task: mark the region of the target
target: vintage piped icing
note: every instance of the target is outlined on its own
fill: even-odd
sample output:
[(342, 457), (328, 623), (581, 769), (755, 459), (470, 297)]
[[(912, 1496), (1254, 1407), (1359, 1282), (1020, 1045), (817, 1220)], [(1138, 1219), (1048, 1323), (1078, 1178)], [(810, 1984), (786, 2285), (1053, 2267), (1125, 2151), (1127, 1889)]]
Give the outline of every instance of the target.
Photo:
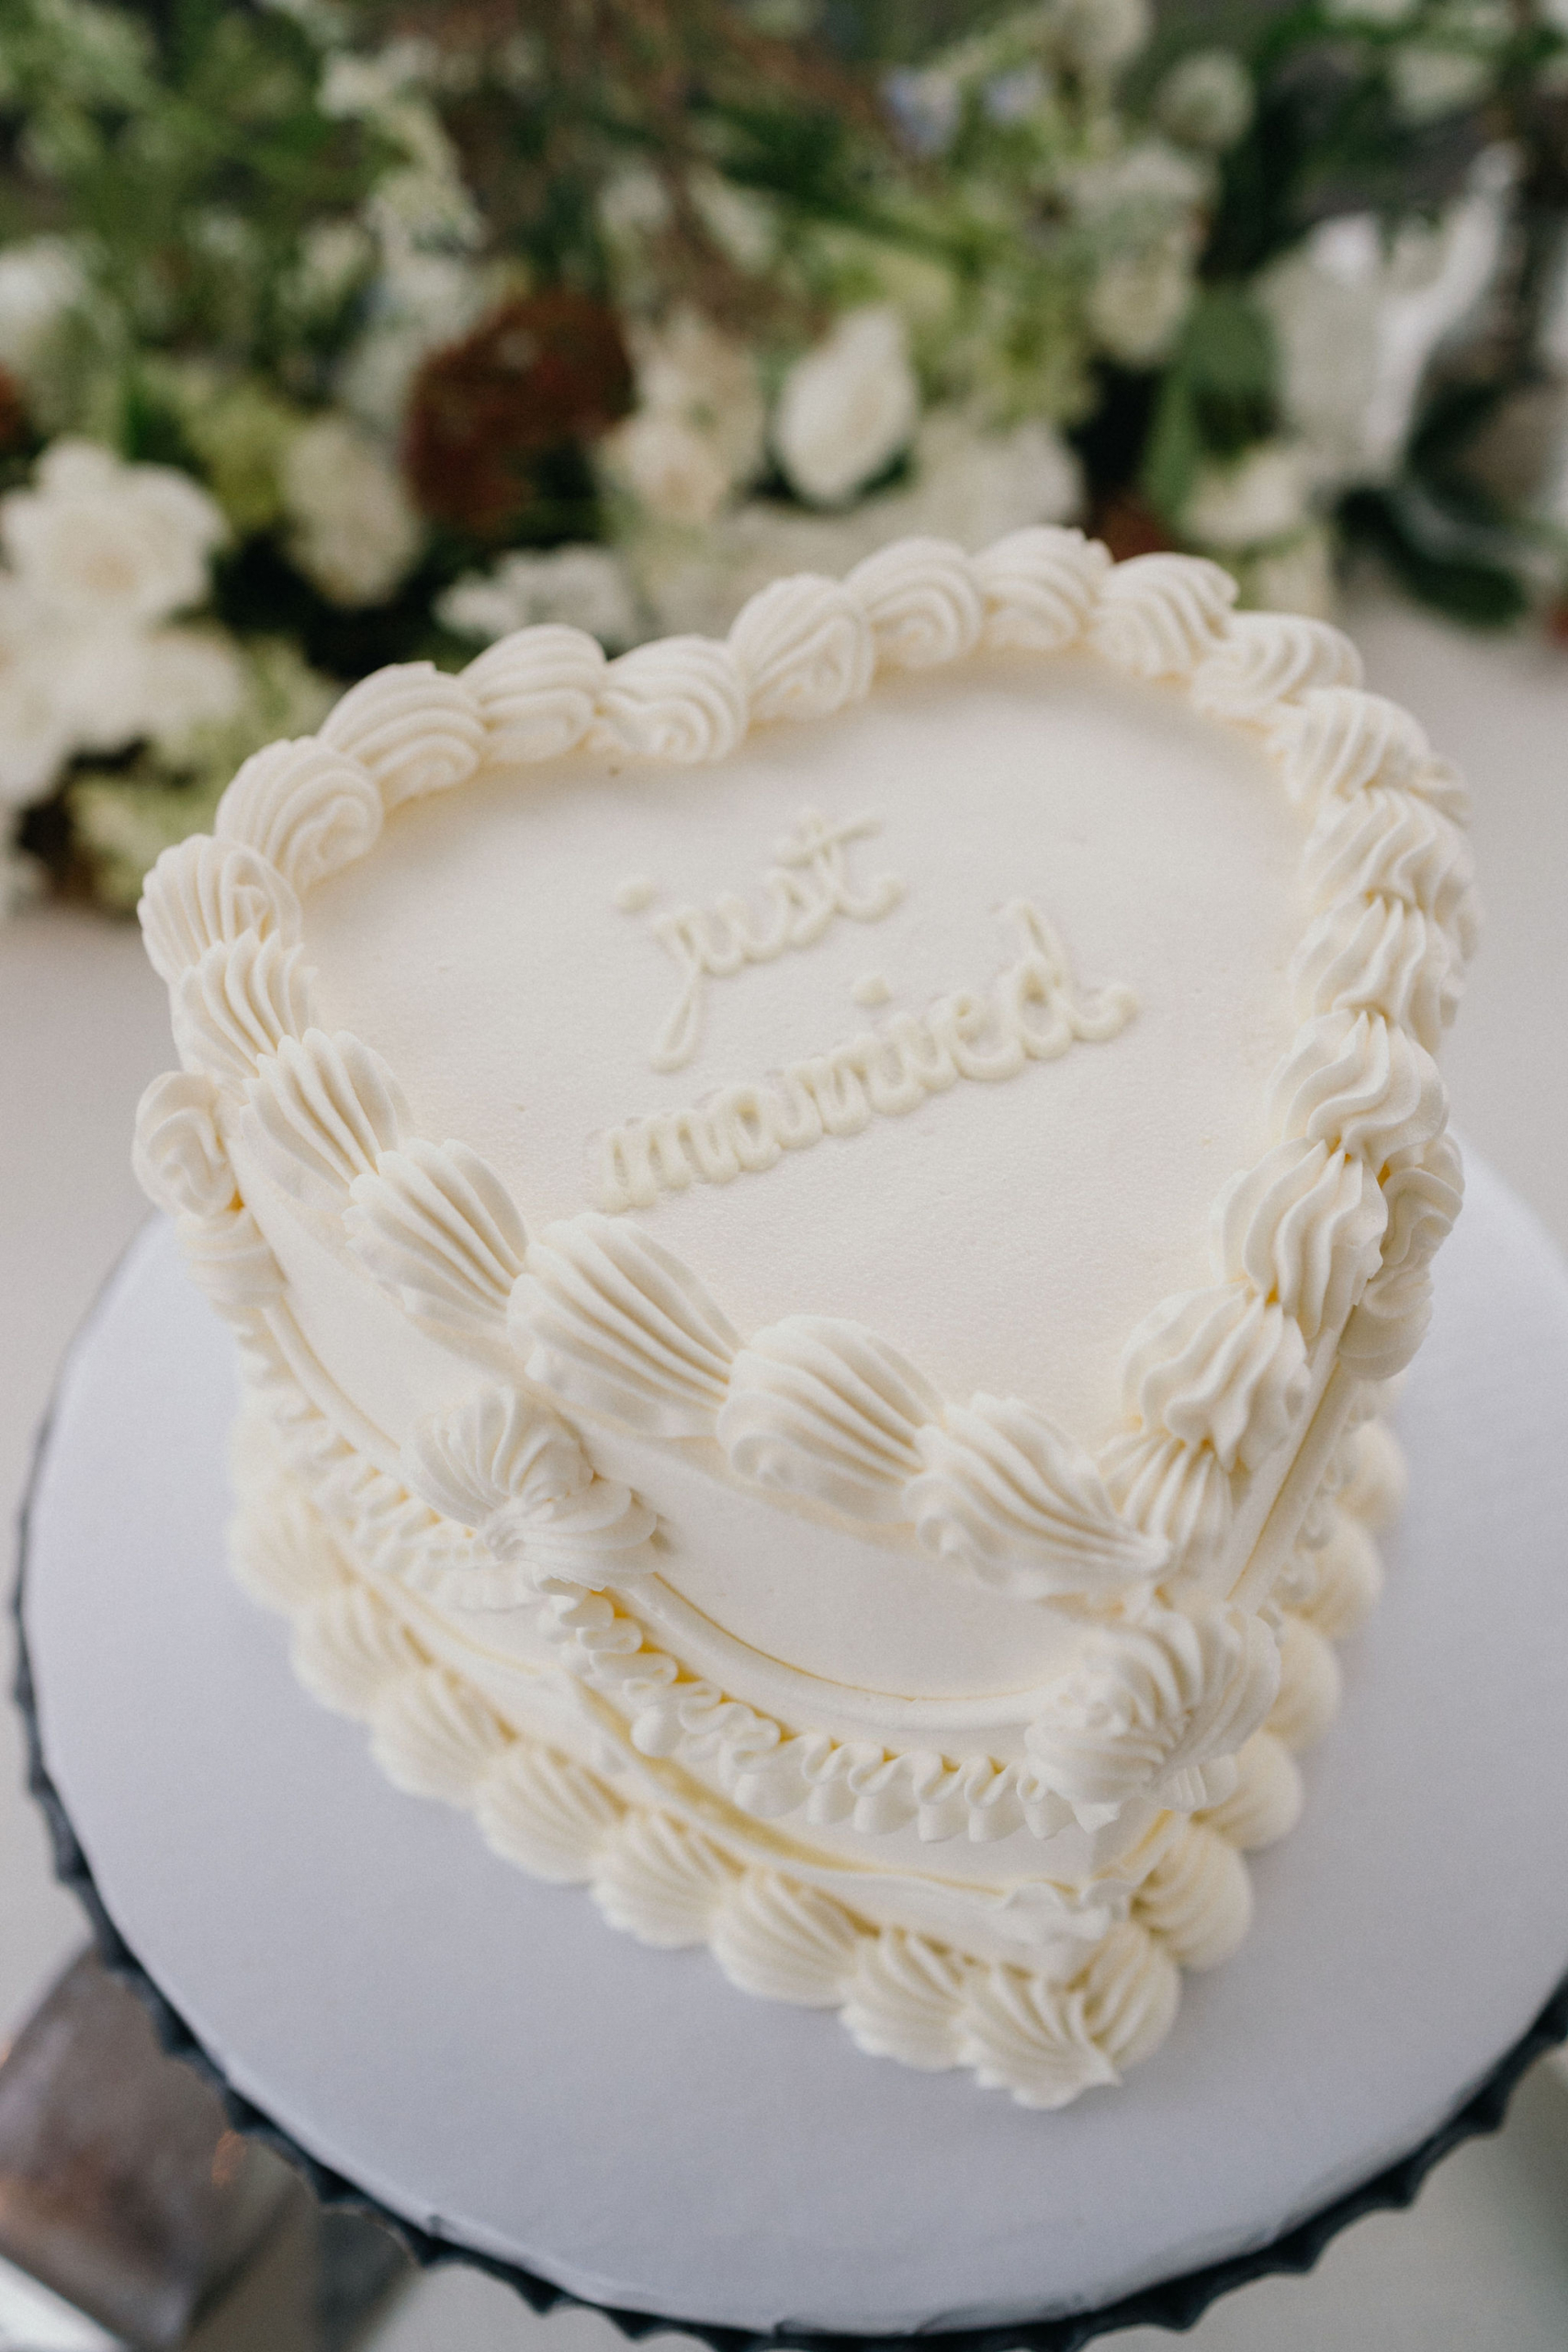
[(1224, 1960), (1249, 1922), (1247, 1852), (1288, 1830), (1302, 1803), (1296, 1758), (1335, 1710), (1336, 1652), (1379, 1590), (1374, 1530), (1398, 1503), (1398, 1451), (1377, 1413), (1430, 1316), (1430, 1264), (1462, 1189), (1433, 1053), (1457, 1002), (1474, 922), (1462, 788), (1406, 713), (1363, 690), (1355, 649), (1321, 622), (1234, 611), (1230, 580), (1208, 562), (1162, 554), (1120, 563), (1075, 532), (1039, 528), (974, 555), (930, 539), (890, 546), (844, 580), (783, 580), (750, 603), (725, 641), (674, 638), (613, 660), (571, 628), (523, 630), (453, 677), (419, 663), (367, 678), (309, 740), (251, 759), (202, 837), (160, 858), (141, 909), (182, 1063), (143, 1098), (136, 1164), (241, 1347), (234, 1565), (249, 1589), (288, 1614), (301, 1681), (369, 1726), (375, 1757), (400, 1786), (466, 1808), (500, 1858), (589, 1890), (607, 1921), (657, 1945), (701, 1944), (748, 1991), (836, 2010), (861, 2048), (1060, 2106), (1152, 2052), (1174, 2018), (1180, 1970)]

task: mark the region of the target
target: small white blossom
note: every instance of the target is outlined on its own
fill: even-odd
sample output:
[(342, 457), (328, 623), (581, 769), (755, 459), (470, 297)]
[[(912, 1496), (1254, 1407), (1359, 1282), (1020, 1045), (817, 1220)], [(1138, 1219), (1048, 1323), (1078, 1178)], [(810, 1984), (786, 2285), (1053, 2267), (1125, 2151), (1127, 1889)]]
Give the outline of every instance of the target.
[(873, 306), (844, 314), (822, 343), (794, 365), (784, 383), (773, 420), (773, 441), (785, 476), (798, 494), (821, 505), (838, 505), (883, 471), (908, 443), (919, 419), (919, 389), (908, 354), (902, 322), (892, 309)]
[(1150, 0), (1064, 0), (1056, 14), (1057, 34), (1072, 62), (1089, 71), (1109, 76), (1132, 60), (1145, 46), (1154, 25)]
[(753, 356), (748, 348), (689, 309), (684, 309), (664, 329), (641, 335), (636, 345), (636, 375), (639, 408), (675, 417), (711, 442), (732, 481), (739, 481), (754, 472), (761, 460), (765, 440), (765, 414)]
[(144, 732), (160, 751), (176, 757), (197, 730), (224, 724), (237, 714), (247, 693), (244, 667), (231, 639), (219, 629), (175, 627), (150, 632), (141, 642), (141, 726), (134, 731)]
[(351, 421), (329, 414), (304, 427), (288, 447), (281, 471), (281, 491), (290, 525), (289, 548), (299, 567), (331, 601), (349, 608), (381, 603), (399, 586), (420, 552), (421, 527), (399, 475), (374, 439)]
[(904, 145), (914, 154), (930, 159), (943, 153), (951, 144), (958, 127), (962, 105), (961, 92), (955, 76), (937, 67), (919, 68), (896, 67), (885, 75), (882, 87), (885, 104)]
[(1032, 419), (1001, 435), (982, 431), (961, 411), (939, 408), (923, 420), (913, 448), (913, 481), (835, 512), (809, 512), (773, 500), (752, 500), (721, 515), (700, 545), (658, 534), (636, 545), (635, 559), (640, 586), (660, 630), (722, 634), (746, 598), (782, 575), (803, 571), (840, 576), (894, 538), (926, 536), (952, 538), (971, 550), (1024, 525), (1069, 521), (1080, 509), (1083, 480), (1076, 458), (1050, 426)]
[(81, 300), (86, 288), (77, 255), (62, 239), (41, 238), (0, 250), (0, 365), (26, 387), (65, 315)]
[(517, 629), (548, 621), (580, 628), (611, 647), (626, 646), (641, 635), (637, 610), (621, 562), (607, 550), (592, 545), (572, 545), (538, 554), (520, 551), (502, 556), (488, 574), (471, 574), (453, 584), (437, 603), (436, 617), (453, 632), (490, 643)]
[(601, 228), (615, 244), (628, 244), (642, 237), (656, 235), (669, 224), (671, 208), (669, 194), (658, 175), (645, 164), (630, 164), (620, 169), (606, 181), (596, 200), (595, 208)]
[(714, 441), (674, 413), (647, 409), (632, 415), (603, 438), (598, 454), (611, 478), (627, 491), (649, 515), (664, 522), (697, 527), (711, 521), (724, 503), (731, 487), (731, 476)]
[(1487, 58), (1471, 51), (1412, 43), (1394, 50), (1390, 62), (1390, 74), (1395, 108), (1409, 123), (1423, 124), (1466, 108), (1482, 96), (1492, 71)]
[(1146, 230), (1168, 222), (1188, 223), (1211, 195), (1213, 178), (1212, 164), (1157, 138), (1150, 138), (1083, 165), (1070, 178), (1070, 192), (1080, 219), (1098, 230)]
[(687, 194), (703, 224), (723, 253), (740, 269), (755, 274), (766, 268), (775, 256), (779, 240), (779, 220), (773, 201), (759, 192), (741, 187), (708, 167), (691, 168), (686, 176)]
[(982, 107), (988, 119), (1004, 126), (1027, 120), (1042, 104), (1048, 91), (1043, 67), (1035, 60), (988, 79), (982, 88)]
[(1156, 94), (1156, 113), (1168, 135), (1186, 144), (1219, 153), (1230, 148), (1245, 132), (1252, 121), (1255, 101), (1251, 78), (1243, 62), (1231, 51), (1213, 49), (1190, 54), (1168, 73)]
[(1181, 234), (1172, 235), (1110, 256), (1095, 277), (1087, 304), (1088, 323), (1100, 348), (1111, 358), (1132, 368), (1148, 368), (1167, 354), (1189, 306), (1193, 287), (1190, 241)]
[(198, 602), (207, 592), (209, 558), (227, 534), (223, 517), (214, 502), (188, 477), (169, 468), (125, 464), (107, 450), (85, 442), (63, 440), (53, 444), (38, 465), (34, 489), (14, 492), (0, 502), (0, 541), (18, 580), (36, 604), (78, 625), (142, 626)]
[(1363, 23), (1386, 28), (1404, 22), (1418, 11), (1422, 0), (1323, 0), (1325, 14), (1333, 21), (1349, 24)]
[(1209, 465), (1202, 469), (1180, 519), (1185, 535), (1217, 550), (1239, 550), (1296, 532), (1305, 519), (1308, 484), (1304, 452), (1292, 444), (1277, 441), (1258, 445), (1231, 465)]
[(371, 240), (362, 222), (342, 218), (313, 223), (301, 239), (299, 260), (293, 282), (293, 293), (300, 308), (310, 316), (334, 312), (367, 271), (374, 254)]

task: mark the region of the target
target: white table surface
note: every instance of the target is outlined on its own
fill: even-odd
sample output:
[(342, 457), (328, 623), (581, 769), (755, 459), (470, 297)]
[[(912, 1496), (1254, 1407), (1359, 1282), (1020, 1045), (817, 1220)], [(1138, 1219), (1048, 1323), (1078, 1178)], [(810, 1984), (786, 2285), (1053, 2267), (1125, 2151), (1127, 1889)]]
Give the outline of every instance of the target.
[[(1537, 642), (1483, 640), (1380, 599), (1351, 611), (1372, 684), (1411, 706), (1475, 786), (1474, 838), (1489, 919), (1466, 1003), (1445, 1057), (1458, 1121), (1566, 1247), (1568, 1221), (1568, 659)], [(168, 1061), (165, 1001), (132, 933), (84, 914), (44, 908), (0, 932), (0, 1500), (19, 1498), (35, 1428), (69, 1335), (143, 1213), (127, 1162), (130, 1123), (141, 1087)], [(1218, 2305), (1188, 2338), (1204, 2352), (1448, 2352), (1484, 2342), (1519, 2352), (1558, 2352), (1568, 2338), (1568, 2095), (1544, 2069), (1530, 2080), (1499, 2141), (1470, 2146), (1442, 2167), (1412, 2216), (1371, 2218), (1343, 2236), (1307, 2281), (1268, 2281)], [(82, 1938), (76, 1905), (52, 1884), (42, 1829), (21, 1789), (20, 1741), (7, 1714), (0, 1738), (0, 2032), (16, 2024)], [(514, 2352), (548, 2327), (557, 2352), (608, 2346), (608, 2324), (582, 2312), (538, 2322), (491, 2280), (453, 2270), (423, 2284), (381, 2339), (390, 2352)], [(1131, 2352), (1150, 2352), (1171, 2339), (1141, 2329), (1116, 2339)]]

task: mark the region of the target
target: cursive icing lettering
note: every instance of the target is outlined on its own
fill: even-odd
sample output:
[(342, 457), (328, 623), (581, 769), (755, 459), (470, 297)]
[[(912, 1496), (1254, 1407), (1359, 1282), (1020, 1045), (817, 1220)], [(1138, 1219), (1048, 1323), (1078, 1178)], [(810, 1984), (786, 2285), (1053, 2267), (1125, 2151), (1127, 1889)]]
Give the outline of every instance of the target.
[(736, 893), (722, 894), (710, 907), (687, 906), (656, 918), (651, 928), (681, 973), (681, 991), (651, 1049), (650, 1065), (662, 1073), (686, 1067), (698, 1050), (707, 982), (732, 977), (749, 964), (761, 964), (815, 944), (840, 915), (860, 922), (877, 922), (900, 902), (906, 887), (898, 876), (886, 871), (861, 887), (850, 871), (849, 846), (880, 831), (880, 820), (870, 814), (835, 823), (815, 809), (807, 809), (792, 831), (773, 846), (774, 864), (762, 876), (761, 909)]
[(817, 1057), (793, 1063), (761, 1081), (728, 1086), (702, 1104), (632, 1119), (598, 1137), (594, 1202), (606, 1214), (651, 1205), (660, 1194), (764, 1171), (785, 1153), (861, 1132), (874, 1117), (902, 1116), (961, 1080), (990, 1084), (1013, 1077), (1032, 1062), (1055, 1059), (1077, 1042), (1107, 1042), (1121, 1033), (1136, 1012), (1136, 997), (1125, 985), (1086, 993), (1077, 987), (1062, 941), (1032, 903), (1017, 899), (1001, 910), (1017, 943), (1014, 956), (987, 989), (960, 989), (931, 1003), (923, 1013), (903, 1012)]

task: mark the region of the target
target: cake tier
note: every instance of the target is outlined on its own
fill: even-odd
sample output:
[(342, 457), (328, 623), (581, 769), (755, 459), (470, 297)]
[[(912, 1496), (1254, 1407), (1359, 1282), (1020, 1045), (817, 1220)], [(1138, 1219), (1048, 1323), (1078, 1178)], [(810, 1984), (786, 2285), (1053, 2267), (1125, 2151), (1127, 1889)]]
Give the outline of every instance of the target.
[[(618, 1772), (671, 1777), (708, 1827), (874, 1889), (860, 1911), (989, 1952), (1003, 1945), (1058, 1982), (1198, 1818), (1235, 1799), (1243, 1755), (1294, 1671), (1275, 1600), (1362, 1396), (1407, 1360), (1429, 1314), (1428, 1261), (1459, 1206), (1460, 1179), (1431, 1050), (1455, 1003), (1472, 922), (1460, 786), (1404, 714), (1360, 690), (1354, 649), (1322, 625), (1232, 614), (1225, 576), (1189, 559), (1110, 560), (1074, 533), (1038, 531), (972, 558), (932, 541), (887, 549), (843, 582), (785, 581), (748, 606), (726, 643), (674, 639), (610, 662), (571, 630), (525, 630), (452, 680), (423, 665), (366, 680), (311, 740), (252, 760), (224, 797), (217, 832), (161, 860), (141, 910), (186, 1068), (145, 1098), (138, 1153), (150, 1190), (181, 1216), (197, 1269), (238, 1325), (289, 1477), (440, 1661), (518, 1729), (591, 1715)], [(1237, 1914), (1213, 1879), (1211, 1945)]]

